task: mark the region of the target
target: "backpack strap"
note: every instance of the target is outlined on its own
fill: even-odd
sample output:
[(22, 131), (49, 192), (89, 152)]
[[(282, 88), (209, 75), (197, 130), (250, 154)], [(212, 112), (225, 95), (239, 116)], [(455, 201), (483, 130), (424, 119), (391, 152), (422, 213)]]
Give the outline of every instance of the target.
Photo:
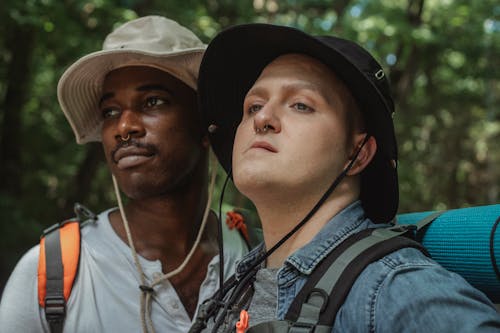
[(221, 292), (224, 295), (235, 287), (237, 283), (236, 275), (234, 273), (226, 280), (221, 288), (214, 293), (211, 297), (206, 300), (199, 306), (197, 315), (195, 320), (190, 328), (189, 333), (198, 333), (206, 328), (208, 319), (215, 318), (222, 305), (225, 304), (220, 300), (221, 296)]
[[(415, 236), (414, 238), (416, 241), (421, 243), (422, 241), (428, 226), (433, 222), (446, 211), (442, 210), (444, 211), (437, 211), (432, 213), (413, 224), (416, 227), (413, 227), (415, 231)], [(404, 224), (397, 224), (397, 220), (396, 222), (396, 226), (404, 226)], [(405, 225), (408, 226), (410, 225)]]
[(66, 315), (66, 306), (78, 271), (81, 243), (80, 228), (89, 223), (97, 221), (97, 216), (84, 206), (76, 202), (74, 209), (77, 217), (63, 222), (55, 224), (44, 230), (43, 234), (40, 241), (40, 248), (38, 268), (38, 300), (39, 304), (44, 310), (46, 319), (50, 327), (51, 333), (57, 333), (62, 332), (64, 320)]
[(345, 240), (326, 257), (316, 268), (308, 279), (291, 304), (284, 319), (264, 322), (248, 328), (247, 333), (330, 333), (337, 313), (344, 302), (353, 284), (364, 269), (371, 263), (399, 249), (409, 247), (417, 248), (427, 255), (429, 255), (422, 245), (412, 239), (418, 229), (413, 225), (400, 225), (384, 228), (366, 229), (352, 235)]
[(366, 229), (349, 237), (343, 242), (322, 261), (309, 278), (290, 306), (284, 319), (292, 324), (288, 332), (313, 332), (331, 331), (337, 313), (344, 302), (353, 284), (364, 269), (371, 263), (382, 258), (388, 254), (405, 247), (411, 247), (416, 248), (428, 255), (424, 247), (419, 243), (407, 237), (401, 237), (405, 235), (414, 236), (414, 226), (397, 226), (389, 228)]
[(66, 313), (66, 304), (69, 298), (72, 286), (77, 273), (80, 253), (80, 228), (79, 221), (75, 220), (69, 220), (51, 227), (46, 230), (40, 242), (40, 249), (38, 271), (38, 299), (40, 306), (44, 308), (46, 318), (53, 333), (62, 332), (63, 323)]
[[(415, 224), (417, 232), (424, 228), (433, 222), (440, 216), (447, 211), (436, 211), (422, 219), (416, 222)], [(398, 225), (401, 226), (401, 224)]]

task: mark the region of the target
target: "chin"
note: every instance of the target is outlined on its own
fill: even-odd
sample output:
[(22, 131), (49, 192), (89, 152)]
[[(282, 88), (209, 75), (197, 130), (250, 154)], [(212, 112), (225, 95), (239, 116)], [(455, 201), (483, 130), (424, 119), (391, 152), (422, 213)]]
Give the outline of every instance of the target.
[(126, 195), (126, 197), (133, 200), (137, 200), (146, 199), (155, 196), (155, 195), (157, 191), (152, 191), (151, 186), (148, 184), (139, 184), (136, 186), (129, 186), (123, 187), (121, 188), (122, 192)]
[(241, 171), (233, 174), (233, 179), (235, 186), (241, 193), (250, 198), (252, 193), (259, 193), (268, 190), (276, 181), (275, 177), (272, 177), (269, 173), (255, 172), (255, 170), (250, 171)]
[(118, 186), (123, 193), (130, 199), (135, 200), (139, 200), (148, 198), (156, 196), (160, 194), (164, 190), (167, 185), (159, 181), (160, 178), (149, 177), (146, 175), (138, 172), (130, 174), (125, 177), (117, 177)]

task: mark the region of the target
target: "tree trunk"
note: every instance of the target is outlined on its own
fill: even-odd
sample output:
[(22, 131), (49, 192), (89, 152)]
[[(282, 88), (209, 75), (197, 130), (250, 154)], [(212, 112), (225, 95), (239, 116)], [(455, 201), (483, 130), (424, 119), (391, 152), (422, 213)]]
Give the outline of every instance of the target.
[(62, 209), (60, 209), (61, 215), (58, 220), (63, 220), (75, 215), (73, 210), (75, 202), (79, 202), (85, 205), (91, 191), (92, 182), (95, 177), (98, 167), (103, 158), (102, 147), (100, 143), (89, 143), (85, 159), (82, 162), (79, 167), (78, 171), (71, 182), (69, 182), (69, 188), (64, 192), (67, 194)]
[[(391, 71), (390, 79), (393, 87), (395, 87), (393, 93), (396, 101), (404, 103), (409, 94), (413, 88), (413, 84), (418, 68), (417, 64), (421, 54), (422, 50), (417, 47), (414, 42), (408, 45), (404, 45), (403, 43), (397, 48), (396, 55), (397, 59), (400, 60), (406, 48), (410, 48), (406, 61), (403, 63), (400, 62), (398, 66)], [(409, 0), (407, 8), (407, 18), (409, 23), (416, 28), (420, 26), (422, 22), (421, 17), (424, 5), (424, 0)]]
[(22, 26), (12, 21), (10, 28), (5, 30), (10, 32), (6, 39), (6, 49), (11, 49), (11, 60), (8, 68), (5, 99), (1, 105), (0, 111), (2, 114), (2, 127), (0, 133), (0, 173), (2, 176), (2, 182), (0, 182), (0, 192), (8, 193), (10, 195), (19, 195), (21, 192), (21, 183), (22, 165), (21, 161), (22, 127), (22, 114), (23, 108), (28, 99), (30, 88), (31, 68), (34, 46), (35, 48), (35, 29), (31, 26)]

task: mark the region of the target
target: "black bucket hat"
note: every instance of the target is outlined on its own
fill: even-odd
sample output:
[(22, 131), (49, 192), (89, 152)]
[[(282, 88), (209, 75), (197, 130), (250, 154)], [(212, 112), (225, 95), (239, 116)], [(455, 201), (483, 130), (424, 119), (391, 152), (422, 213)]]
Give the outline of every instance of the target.
[(330, 36), (311, 36), (295, 28), (265, 24), (247, 24), (233, 27), (218, 34), (209, 45), (205, 53), (201, 64), (198, 83), (198, 90), (203, 117), (214, 152), (227, 173), (231, 170), (233, 145), (235, 133), (241, 119), (244, 97), (259, 76), (264, 67), (280, 55), (291, 53), (298, 53), (310, 56), (329, 66), (346, 85), (357, 102), (364, 117), (367, 132), (377, 140), (377, 151), (372, 161), (361, 175), (361, 201), (368, 217), (376, 223), (390, 222), (396, 214), (399, 199), (397, 172), (397, 149), (392, 118), (394, 107), (387, 79), (380, 65), (367, 51), (352, 41)]

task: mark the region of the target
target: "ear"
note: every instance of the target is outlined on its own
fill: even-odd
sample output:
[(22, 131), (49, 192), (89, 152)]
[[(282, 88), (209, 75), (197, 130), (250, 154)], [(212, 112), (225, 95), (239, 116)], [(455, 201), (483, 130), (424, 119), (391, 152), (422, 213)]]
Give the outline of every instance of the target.
[[(348, 172), (347, 175), (351, 176), (356, 175), (362, 172), (367, 166), (371, 161), (376, 153), (377, 147), (376, 139), (372, 136), (370, 136), (362, 147), (357, 156), (356, 160), (351, 168)], [(354, 142), (356, 143), (351, 154), (351, 158), (355, 158), (354, 157), (365, 139), (367, 133), (361, 133), (355, 135)], [(351, 161), (349, 159), (348, 163)]]

